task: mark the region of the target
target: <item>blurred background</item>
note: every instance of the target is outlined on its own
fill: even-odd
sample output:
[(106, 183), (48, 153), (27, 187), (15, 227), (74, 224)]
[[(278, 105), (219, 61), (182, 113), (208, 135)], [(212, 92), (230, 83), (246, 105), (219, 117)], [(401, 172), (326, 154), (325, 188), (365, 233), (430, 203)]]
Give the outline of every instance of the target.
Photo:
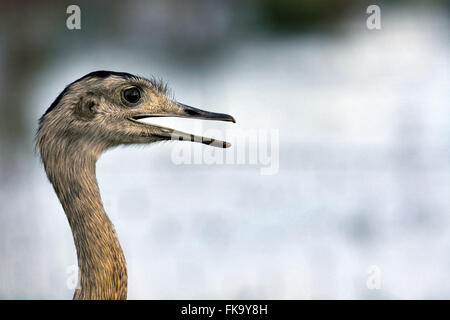
[[(215, 123), (204, 124), (225, 131), (279, 129), (279, 173), (261, 176), (259, 165), (175, 165), (170, 157), (176, 142), (140, 148), (128, 147), (109, 151), (97, 162), (97, 175), (106, 211), (115, 225), (128, 262), (129, 299), (373, 299), (450, 298), (450, 180), (449, 1), (255, 0), (216, 1), (212, 0), (104, 1), (1, 1), (0, 8), (0, 290), (1, 299), (70, 299), (74, 291), (67, 286), (69, 266), (77, 264), (71, 231), (63, 211), (33, 147), (37, 121), (66, 84), (94, 70), (105, 69), (165, 78), (180, 102), (209, 110), (228, 113), (237, 118), (237, 124)], [(71, 3), (81, 7), (81, 30), (66, 29), (66, 9)], [(381, 7), (381, 30), (368, 30), (366, 8), (372, 3)], [(192, 131), (200, 129), (194, 120), (168, 120), (175, 128)], [(369, 286), (374, 269), (380, 286)]]

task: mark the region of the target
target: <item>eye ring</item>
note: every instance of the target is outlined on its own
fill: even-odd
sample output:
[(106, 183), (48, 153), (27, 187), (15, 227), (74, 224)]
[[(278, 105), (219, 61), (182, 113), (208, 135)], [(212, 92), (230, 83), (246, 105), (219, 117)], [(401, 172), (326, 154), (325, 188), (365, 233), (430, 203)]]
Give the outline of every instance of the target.
[(122, 95), (125, 101), (129, 103), (135, 104), (136, 103), (141, 99), (141, 95), (140, 90), (136, 87), (133, 87), (123, 90)]

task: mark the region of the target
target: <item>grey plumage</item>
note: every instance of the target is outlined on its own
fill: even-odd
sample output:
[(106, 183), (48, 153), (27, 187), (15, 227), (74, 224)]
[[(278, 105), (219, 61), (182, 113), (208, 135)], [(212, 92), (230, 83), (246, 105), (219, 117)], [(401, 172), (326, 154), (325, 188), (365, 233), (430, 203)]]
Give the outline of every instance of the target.
[[(227, 121), (235, 121), (230, 115), (207, 112), (175, 102), (168, 95), (167, 86), (160, 81), (150, 80), (127, 73), (106, 71), (96, 71), (81, 78), (67, 86), (41, 118), (36, 138), (36, 146), (39, 151), (48, 177), (53, 186), (66, 214), (72, 231), (77, 253), (80, 277), (79, 285), (74, 294), (74, 299), (127, 299), (127, 273), (125, 259), (112, 223), (104, 211), (95, 174), (95, 165), (98, 158), (105, 150), (119, 145), (136, 144), (146, 144), (158, 141), (171, 140), (187, 140), (219, 147), (229, 147), (228, 143), (185, 133), (172, 129), (140, 122), (138, 120), (145, 117), (155, 117), (170, 116)], [(132, 102), (138, 95), (140, 100)], [(131, 89), (130, 97), (126, 92)]]

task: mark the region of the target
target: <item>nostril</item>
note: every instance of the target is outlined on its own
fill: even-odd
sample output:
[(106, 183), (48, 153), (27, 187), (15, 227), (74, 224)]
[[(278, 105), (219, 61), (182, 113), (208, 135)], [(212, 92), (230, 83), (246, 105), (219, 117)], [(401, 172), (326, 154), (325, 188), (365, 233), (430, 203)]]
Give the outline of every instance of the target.
[(189, 109), (185, 109), (185, 113), (187, 113), (188, 115), (195, 116), (200, 114), (197, 112), (197, 111)]

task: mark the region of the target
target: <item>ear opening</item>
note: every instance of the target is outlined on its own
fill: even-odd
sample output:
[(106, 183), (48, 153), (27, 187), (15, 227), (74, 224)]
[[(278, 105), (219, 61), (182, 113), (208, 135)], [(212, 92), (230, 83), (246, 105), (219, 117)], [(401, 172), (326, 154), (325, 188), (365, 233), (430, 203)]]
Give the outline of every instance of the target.
[(94, 107), (98, 104), (95, 103), (97, 102), (91, 101), (87, 104), (87, 107), (90, 113), (94, 113), (95, 111)]
[(90, 119), (94, 118), (96, 113), (97, 113), (98, 102), (96, 98), (93, 94), (88, 93), (85, 97), (81, 97), (74, 110), (75, 115), (83, 119)]

